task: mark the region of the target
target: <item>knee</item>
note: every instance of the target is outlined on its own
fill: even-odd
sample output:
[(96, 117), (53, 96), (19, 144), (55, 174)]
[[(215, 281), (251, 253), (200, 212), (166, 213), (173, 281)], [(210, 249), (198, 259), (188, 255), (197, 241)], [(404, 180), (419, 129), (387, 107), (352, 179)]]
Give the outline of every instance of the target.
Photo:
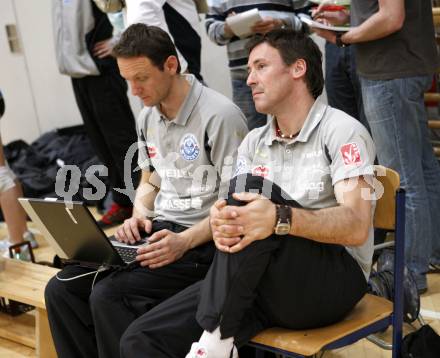
[(113, 286), (110, 280), (105, 279), (95, 284), (90, 294), (89, 301), (90, 306), (93, 311), (93, 307), (98, 307), (104, 304), (110, 300), (114, 296), (117, 291)]
[(55, 276), (50, 279), (45, 288), (44, 294), (45, 298), (46, 305), (50, 305), (52, 302), (56, 302), (57, 301), (65, 295), (63, 293), (64, 289), (62, 281), (61, 283)]

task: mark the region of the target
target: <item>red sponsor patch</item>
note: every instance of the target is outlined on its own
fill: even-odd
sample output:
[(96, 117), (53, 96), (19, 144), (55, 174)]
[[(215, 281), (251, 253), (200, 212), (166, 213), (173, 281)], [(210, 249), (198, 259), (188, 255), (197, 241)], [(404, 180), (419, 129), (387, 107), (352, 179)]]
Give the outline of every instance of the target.
[(264, 178), (265, 178), (268, 176), (269, 172), (269, 168), (265, 166), (261, 165), (254, 167), (252, 171), (252, 175), (256, 176), (260, 176)]
[(362, 164), (362, 162), (360, 154), (358, 147), (356, 143), (349, 143), (341, 146), (340, 150), (342, 155), (343, 160), (345, 165), (358, 165)]
[(148, 143), (147, 145), (147, 149), (149, 157), (150, 158), (154, 158), (156, 156), (157, 152), (157, 148), (152, 144)]

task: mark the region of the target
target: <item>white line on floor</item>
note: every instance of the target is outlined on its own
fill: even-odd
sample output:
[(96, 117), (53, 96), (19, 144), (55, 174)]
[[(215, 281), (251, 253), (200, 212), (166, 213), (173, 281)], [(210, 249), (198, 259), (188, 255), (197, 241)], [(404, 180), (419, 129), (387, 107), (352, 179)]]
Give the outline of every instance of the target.
[(424, 309), (422, 309), (421, 308), (420, 313), (423, 317), (433, 318), (436, 319), (440, 319), (440, 312), (433, 311)]

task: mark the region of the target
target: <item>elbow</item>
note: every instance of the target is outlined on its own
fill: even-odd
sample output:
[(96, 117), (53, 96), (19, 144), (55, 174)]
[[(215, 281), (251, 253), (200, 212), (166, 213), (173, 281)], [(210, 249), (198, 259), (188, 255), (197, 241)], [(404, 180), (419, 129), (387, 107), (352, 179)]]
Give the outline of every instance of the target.
[(350, 239), (350, 246), (361, 246), (368, 240), (370, 229), (370, 227), (366, 225), (360, 224), (357, 230), (354, 231)]
[(349, 246), (361, 246), (368, 240), (370, 232), (372, 225), (372, 218), (368, 211), (364, 215), (357, 213), (353, 213), (353, 221), (351, 227), (353, 228), (351, 238), (349, 239), (350, 243)]
[(401, 13), (395, 15), (397, 16), (392, 17), (388, 20), (389, 28), (389, 34), (391, 34), (401, 30), (404, 24), (405, 18), (405, 13), (403, 12)]

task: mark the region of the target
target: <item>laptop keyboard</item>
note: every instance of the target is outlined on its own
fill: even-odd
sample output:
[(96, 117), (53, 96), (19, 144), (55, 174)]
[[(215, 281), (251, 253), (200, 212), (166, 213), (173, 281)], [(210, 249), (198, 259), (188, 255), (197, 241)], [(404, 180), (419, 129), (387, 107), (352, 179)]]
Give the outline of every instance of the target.
[(137, 249), (135, 248), (131, 248), (125, 247), (115, 246), (115, 248), (123, 260), (124, 262), (128, 263), (134, 261), (137, 255)]

